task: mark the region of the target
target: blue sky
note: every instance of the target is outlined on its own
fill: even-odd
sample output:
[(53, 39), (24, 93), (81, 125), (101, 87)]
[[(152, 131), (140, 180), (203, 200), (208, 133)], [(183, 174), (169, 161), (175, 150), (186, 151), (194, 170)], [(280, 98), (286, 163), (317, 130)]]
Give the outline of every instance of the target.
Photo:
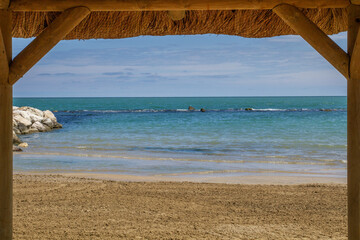
[[(111, 40), (62, 41), (22, 78), (14, 87), (14, 97), (102, 97), (106, 96), (121, 97), (184, 96), (346, 96), (346, 80), (327, 62), (301, 38), (297, 36), (288, 36), (260, 39), (250, 39), (232, 36), (216, 35), (187, 36), (141, 37), (125, 39)], [(15, 57), (32, 39), (13, 39), (13, 51)], [(342, 48), (346, 49), (346, 33), (331, 36)]]

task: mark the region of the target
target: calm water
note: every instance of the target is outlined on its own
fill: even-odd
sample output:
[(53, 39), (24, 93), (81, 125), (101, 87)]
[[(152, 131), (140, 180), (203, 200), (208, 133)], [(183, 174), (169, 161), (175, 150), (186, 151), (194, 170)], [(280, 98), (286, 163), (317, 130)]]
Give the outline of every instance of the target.
[[(44, 110), (48, 109), (54, 111), (59, 122), (63, 124), (64, 128), (56, 131), (22, 136), (23, 140), (30, 143), (24, 154), (16, 154), (14, 158), (15, 171), (52, 171), (69, 172), (73, 171), (117, 173), (140, 175), (193, 174), (202, 173), (224, 175), (267, 174), (288, 175), (311, 174), (315, 176), (330, 176), (341, 177), (345, 176), (346, 160), (346, 97), (341, 97), (229, 97), (225, 98), (20, 98), (14, 99), (14, 106), (31, 106)], [(193, 112), (186, 111), (190, 105), (198, 109)], [(199, 112), (199, 108), (205, 108), (207, 112)], [(245, 111), (250, 107), (253, 111)], [(332, 111), (321, 111), (325, 109)]]

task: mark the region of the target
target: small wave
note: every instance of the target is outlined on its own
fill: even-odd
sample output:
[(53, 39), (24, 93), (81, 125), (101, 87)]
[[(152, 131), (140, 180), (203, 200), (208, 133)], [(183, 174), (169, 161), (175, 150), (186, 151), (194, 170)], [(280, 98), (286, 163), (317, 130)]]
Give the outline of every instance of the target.
[(331, 160), (313, 159), (310, 161), (295, 161), (289, 158), (282, 160), (265, 160), (267, 156), (263, 156), (264, 160), (239, 160), (211, 159), (183, 158), (163, 157), (158, 157), (156, 156), (150, 157), (126, 155), (115, 155), (99, 153), (86, 153), (64, 152), (19, 152), (13, 154), (18, 155), (40, 155), (47, 156), (45, 155), (56, 156), (67, 156), (80, 157), (91, 158), (114, 159), (127, 159), (125, 160), (134, 159), (146, 161), (158, 161), (193, 162), (215, 163), (234, 164), (244, 164), (248, 163), (257, 164), (263, 164), (286, 165), (312, 165), (325, 166), (338, 165), (339, 162), (346, 163), (346, 160)]
[(80, 149), (87, 149), (89, 147), (83, 146), (78, 146), (75, 148)]
[[(254, 109), (251, 111), (268, 111), (273, 112), (271, 111), (276, 112), (291, 111), (290, 109), (277, 109), (270, 108), (266, 109)], [(294, 112), (296, 110), (295, 108)]]
[[(206, 112), (344, 112), (347, 110), (342, 108), (336, 109), (326, 109), (322, 108), (318, 109), (298, 108), (300, 109), (295, 108), (291, 109), (269, 108), (229, 108), (227, 109), (205, 109)], [(187, 109), (122, 109), (118, 110), (70, 110), (58, 111), (59, 113), (63, 112), (64, 113), (117, 113), (168, 113), (175, 112), (173, 113), (180, 112), (201, 112), (200, 109), (193, 110), (191, 111)]]
[(156, 174), (152, 176), (173, 176), (194, 175), (200, 175), (219, 174), (240, 173), (282, 173), (291, 174), (312, 175), (329, 175), (329, 173), (324, 173), (304, 171), (290, 171), (271, 169), (265, 169), (251, 170), (247, 170), (243, 169), (245, 170), (219, 170), (207, 171), (191, 172), (171, 173)]

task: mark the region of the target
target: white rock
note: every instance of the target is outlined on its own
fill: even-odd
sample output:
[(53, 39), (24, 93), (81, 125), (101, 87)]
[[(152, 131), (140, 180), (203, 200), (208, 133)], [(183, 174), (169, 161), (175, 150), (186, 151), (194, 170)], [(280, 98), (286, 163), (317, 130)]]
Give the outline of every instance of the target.
[(30, 127), (28, 130), (28, 134), (35, 133), (39, 132), (38, 129), (34, 128), (35, 127)]
[(21, 116), (29, 121), (31, 121), (31, 118), (29, 113), (25, 111), (19, 111), (20, 116)]
[(13, 144), (17, 144), (22, 143), (22, 142), (16, 134), (14, 130), (13, 133)]
[(21, 111), (19, 110), (14, 110), (13, 112), (13, 116), (21, 115), (20, 114)]
[(43, 111), (40, 110), (35, 108), (29, 107), (28, 107), (27, 111), (34, 114), (35, 115), (42, 118), (44, 117), (44, 115)]
[(34, 122), (36, 123), (33, 123), (31, 127), (36, 129), (40, 132), (43, 132), (47, 130), (47, 129), (43, 124), (39, 122)]
[(21, 152), (22, 150), (20, 147), (13, 145), (13, 152)]
[(44, 118), (49, 118), (53, 123), (57, 122), (57, 120), (55, 116), (51, 111), (47, 110), (43, 112), (44, 114)]
[(30, 113), (29, 116), (30, 114), (30, 118), (32, 123), (36, 122), (40, 122), (43, 121), (43, 117), (41, 117), (37, 115)]
[(54, 122), (49, 118), (45, 118), (45, 120), (44, 118), (42, 122), (45, 126), (46, 125), (51, 128), (55, 127), (54, 126)]
[(21, 142), (18, 146), (18, 147), (23, 148), (27, 148), (28, 147), (28, 143), (24, 142), (22, 144)]
[(32, 123), (30, 119), (29, 120), (25, 118), (21, 115), (17, 115), (12, 118), (17, 122), (17, 126), (19, 126), (19, 124), (21, 124), (25, 126), (26, 127), (28, 127), (32, 125)]
[(52, 129), (61, 128), (62, 126), (57, 120), (55, 116), (52, 112), (48, 110), (43, 113), (41, 110), (30, 107), (17, 107), (13, 106), (13, 131), (15, 135), (18, 134), (27, 134), (39, 132), (46, 132)]

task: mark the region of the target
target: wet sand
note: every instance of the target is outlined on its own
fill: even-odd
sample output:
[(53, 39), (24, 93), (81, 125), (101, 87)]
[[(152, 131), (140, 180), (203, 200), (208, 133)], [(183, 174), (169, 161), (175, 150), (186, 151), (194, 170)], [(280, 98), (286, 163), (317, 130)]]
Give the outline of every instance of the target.
[(291, 176), (292, 172), (282, 176), (276, 175), (267, 175), (263, 174), (259, 175), (249, 175), (241, 176), (237, 175), (231, 176), (227, 176), (224, 174), (217, 175), (211, 174), (198, 174), (198, 173), (182, 175), (183, 174), (175, 175), (168, 174), (158, 175), (143, 176), (120, 174), (85, 173), (81, 173), (61, 173), (63, 176), (91, 178), (114, 181), (137, 182), (181, 182), (204, 183), (215, 183), (238, 184), (251, 184), (274, 185), (281, 185), (304, 184), (314, 183), (331, 184), (346, 184), (347, 181), (345, 177), (315, 177), (310, 175), (302, 174), (298, 176)]
[[(298, 184), (299, 180), (285, 178), (276, 182), (262, 179), (255, 183), (268, 183), (262, 184), (191, 183), (187, 182), (158, 182), (156, 178), (151, 182), (138, 182), (142, 179), (119, 179), (104, 180), (105, 175), (89, 178), (80, 175), (75, 176), (53, 175), (15, 174), (14, 179), (14, 239), (331, 239), (347, 239), (346, 184)], [(254, 183), (255, 179), (247, 177), (242, 183)], [(313, 178), (308, 180), (314, 182), (321, 181)], [(293, 185), (280, 185), (285, 183), (292, 183)]]

